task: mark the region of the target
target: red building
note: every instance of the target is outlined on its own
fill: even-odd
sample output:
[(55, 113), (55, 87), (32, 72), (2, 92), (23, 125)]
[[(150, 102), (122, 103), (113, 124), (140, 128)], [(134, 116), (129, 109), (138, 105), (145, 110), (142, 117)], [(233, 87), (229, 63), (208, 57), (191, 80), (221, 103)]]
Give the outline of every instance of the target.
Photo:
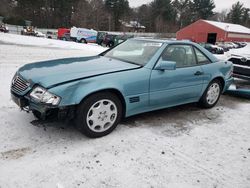
[(204, 42), (213, 43), (221, 41), (233, 41), (246, 42), (250, 42), (250, 29), (246, 27), (240, 25), (227, 23), (218, 22), (205, 20), (198, 20), (192, 24), (182, 29), (177, 32), (177, 40), (190, 40), (196, 42)]

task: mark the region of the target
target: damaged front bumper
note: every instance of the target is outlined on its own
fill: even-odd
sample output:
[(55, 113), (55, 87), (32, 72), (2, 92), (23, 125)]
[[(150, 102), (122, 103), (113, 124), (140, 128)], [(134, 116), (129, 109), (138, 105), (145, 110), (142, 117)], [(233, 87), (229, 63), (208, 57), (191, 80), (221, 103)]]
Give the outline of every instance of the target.
[(27, 95), (23, 96), (18, 95), (13, 92), (11, 92), (11, 96), (12, 100), (21, 108), (21, 110), (27, 111), (25, 112), (35, 111), (39, 112), (41, 115), (41, 119), (45, 120), (46, 119), (57, 119), (59, 120), (72, 119), (74, 118), (75, 110), (75, 106), (65, 106), (63, 107), (50, 105), (36, 102), (32, 101), (30, 97), (26, 96)]

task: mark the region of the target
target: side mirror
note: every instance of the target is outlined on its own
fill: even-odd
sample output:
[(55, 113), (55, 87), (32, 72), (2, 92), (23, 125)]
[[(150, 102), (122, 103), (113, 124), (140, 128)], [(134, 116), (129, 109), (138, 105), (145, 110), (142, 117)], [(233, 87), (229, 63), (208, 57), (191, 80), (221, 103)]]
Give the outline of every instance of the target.
[(172, 61), (167, 61), (159, 60), (159, 61), (156, 66), (155, 69), (158, 70), (175, 70), (176, 68), (176, 62)]

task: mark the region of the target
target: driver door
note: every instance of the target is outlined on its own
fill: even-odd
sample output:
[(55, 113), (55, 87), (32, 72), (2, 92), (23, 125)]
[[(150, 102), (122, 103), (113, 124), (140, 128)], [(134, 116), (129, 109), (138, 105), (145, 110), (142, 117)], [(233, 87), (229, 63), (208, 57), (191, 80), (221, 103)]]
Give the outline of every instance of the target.
[(193, 48), (191, 45), (180, 44), (168, 45), (162, 54), (158, 62), (163, 61), (172, 61), (176, 62), (176, 70), (152, 70), (150, 82), (150, 106), (154, 107), (171, 106), (197, 101), (200, 97), (203, 85), (204, 74), (201, 67), (197, 63), (195, 53)]

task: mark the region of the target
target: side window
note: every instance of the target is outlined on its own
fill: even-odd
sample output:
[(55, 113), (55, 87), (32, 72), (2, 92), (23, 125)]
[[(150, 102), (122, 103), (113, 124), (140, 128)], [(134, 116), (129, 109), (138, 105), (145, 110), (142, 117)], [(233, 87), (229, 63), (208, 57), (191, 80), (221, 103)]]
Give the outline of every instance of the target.
[(211, 63), (209, 59), (201, 52), (199, 51), (201, 50), (199, 50), (195, 48), (194, 47), (197, 58), (198, 64), (206, 64)]
[(179, 68), (193, 66), (197, 65), (196, 58), (195, 60), (195, 55), (193, 49), (190, 45), (169, 45), (165, 50), (161, 56), (162, 60), (167, 61), (172, 61), (176, 62), (176, 67)]

